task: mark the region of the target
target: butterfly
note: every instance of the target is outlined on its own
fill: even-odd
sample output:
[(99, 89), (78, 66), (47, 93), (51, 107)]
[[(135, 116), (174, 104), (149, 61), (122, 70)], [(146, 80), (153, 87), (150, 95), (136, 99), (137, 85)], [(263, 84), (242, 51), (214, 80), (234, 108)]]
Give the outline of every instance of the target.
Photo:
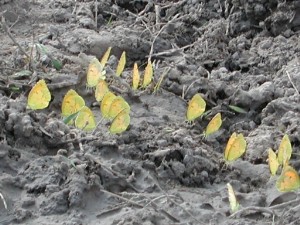
[(67, 117), (73, 114), (78, 112), (84, 105), (85, 107), (85, 102), (83, 98), (75, 91), (72, 89), (70, 89), (66, 94), (63, 99), (62, 104), (62, 115), (63, 117)]
[(152, 64), (150, 60), (148, 60), (148, 62), (144, 72), (143, 82), (142, 87), (144, 87), (144, 88), (148, 86), (151, 82), (153, 78), (153, 68)]
[(207, 136), (214, 133), (219, 130), (220, 126), (221, 128), (222, 122), (221, 113), (217, 113), (211, 120), (207, 126), (205, 132), (205, 136)]
[(237, 211), (238, 210), (240, 206), (236, 198), (232, 185), (229, 183), (227, 183), (228, 195), (228, 197), (230, 205), (231, 210), (233, 213)]
[(197, 118), (202, 115), (205, 110), (206, 106), (206, 103), (199, 93), (196, 93), (189, 102), (187, 111), (186, 116), (186, 117), (188, 121), (192, 121), (196, 119)]
[(102, 67), (106, 67), (105, 66), (109, 58), (112, 47), (109, 47), (106, 51), (101, 59), (101, 62), (100, 62), (102, 66)]
[(279, 165), (279, 163), (275, 152), (270, 148), (268, 150), (268, 162), (270, 171), (273, 176), (275, 175), (278, 169)]
[(139, 85), (140, 77), (137, 63), (134, 63), (133, 71), (132, 84), (132, 88), (133, 90), (137, 90)]
[(75, 120), (75, 126), (80, 129), (87, 131), (89, 131), (93, 130), (96, 126), (96, 124), (93, 112), (86, 106), (83, 106), (80, 110)]
[(124, 109), (116, 116), (112, 122), (110, 127), (109, 130), (111, 134), (116, 134), (121, 133), (126, 130), (130, 123), (130, 118), (129, 111), (125, 109)]
[(104, 118), (105, 118), (109, 119), (110, 117), (109, 115), (110, 107), (113, 101), (116, 97), (116, 95), (109, 91), (109, 92), (106, 93), (103, 98), (101, 102), (101, 106), (100, 106), (103, 119)]
[(229, 139), (226, 146), (224, 156), (226, 161), (233, 161), (237, 159), (246, 152), (246, 141), (244, 138), (243, 134), (238, 134), (234, 132)]
[(103, 70), (103, 68), (101, 64), (97, 58), (93, 57), (90, 62), (88, 67), (87, 76), (87, 87), (94, 87), (98, 84), (99, 80), (104, 79), (105, 79), (105, 70)]
[(109, 113), (109, 118), (114, 119), (121, 111), (125, 110), (129, 112), (130, 111), (130, 107), (128, 103), (125, 101), (123, 97), (119, 96), (117, 96), (112, 102), (110, 106)]
[(51, 95), (46, 83), (45, 80), (41, 79), (43, 80), (39, 80), (32, 88), (29, 93), (28, 98), (27, 106), (31, 109), (34, 110), (38, 109), (42, 109), (47, 108), (51, 99)]
[(105, 80), (100, 80), (97, 85), (96, 88), (95, 93), (95, 97), (98, 102), (101, 102), (104, 96), (109, 90), (108, 86)]
[(296, 170), (290, 166), (288, 165), (286, 166), (285, 166), (282, 172), (276, 183), (276, 185), (277, 189), (281, 192), (287, 192), (297, 190), (299, 187), (300, 189), (300, 179), (298, 174)]
[(116, 71), (116, 76), (120, 76), (122, 73), (125, 67), (126, 61), (126, 52), (124, 51), (121, 56), (118, 63)]
[(279, 146), (277, 157), (278, 157), (278, 161), (280, 165), (288, 164), (288, 162), (291, 157), (292, 152), (292, 148), (291, 143), (287, 134), (286, 133), (283, 137)]

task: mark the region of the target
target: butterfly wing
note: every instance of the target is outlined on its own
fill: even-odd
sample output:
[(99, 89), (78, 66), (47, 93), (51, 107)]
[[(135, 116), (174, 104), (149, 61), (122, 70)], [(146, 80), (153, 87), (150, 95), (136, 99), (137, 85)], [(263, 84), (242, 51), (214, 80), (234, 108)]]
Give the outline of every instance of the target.
[(140, 77), (137, 63), (134, 63), (133, 73), (132, 84), (132, 88), (133, 90), (137, 90), (139, 85)]
[(113, 134), (118, 134), (124, 132), (128, 127), (130, 123), (130, 116), (128, 111), (127, 110), (123, 110), (116, 116), (111, 125), (109, 129), (110, 133)]
[(101, 102), (104, 96), (109, 90), (108, 86), (105, 80), (100, 80), (97, 85), (96, 88), (95, 93), (95, 97), (98, 102)]
[(227, 183), (228, 195), (228, 197), (230, 205), (231, 210), (233, 213), (236, 212), (239, 208), (239, 204), (236, 198), (232, 185), (229, 183)]
[(116, 71), (116, 75), (119, 76), (121, 75), (125, 67), (126, 61), (126, 52), (124, 51), (121, 56), (118, 63)]
[(273, 176), (275, 175), (278, 169), (279, 165), (276, 154), (271, 148), (268, 151), (268, 162), (270, 171)]
[(110, 118), (109, 113), (110, 107), (113, 101), (116, 97), (116, 95), (109, 91), (109, 92), (106, 93), (103, 98), (101, 102), (101, 111), (103, 118), (107, 118), (108, 119)]
[(92, 58), (92, 60), (90, 62), (87, 73), (87, 87), (95, 87), (98, 83), (100, 79), (105, 79), (105, 76), (103, 76), (103, 68), (101, 64), (97, 58)]
[(143, 82), (142, 87), (144, 87), (144, 88), (148, 86), (151, 82), (153, 78), (153, 67), (151, 61), (149, 60), (144, 72)]
[(191, 100), (190, 101), (188, 105), (187, 114), (186, 116), (188, 121), (192, 121), (196, 119), (197, 117), (201, 116), (204, 112), (206, 107), (206, 103), (203, 98), (202, 98), (200, 94), (195, 94)]
[(298, 174), (296, 170), (290, 166), (286, 166), (277, 181), (276, 184), (277, 189), (281, 192), (287, 192), (297, 190), (299, 187), (300, 189), (300, 179)]
[(79, 112), (75, 120), (75, 126), (80, 129), (87, 131), (89, 131), (93, 130), (96, 126), (94, 115), (92, 111), (86, 106), (84, 106)]
[(112, 47), (109, 47), (106, 51), (101, 59), (101, 62), (100, 62), (103, 68), (104, 68), (109, 58)]
[(220, 126), (221, 128), (222, 122), (221, 113), (217, 113), (211, 120), (207, 126), (205, 131), (205, 135), (207, 136), (214, 133), (219, 130)]
[(85, 106), (85, 102), (83, 98), (77, 94), (77, 92), (72, 89), (70, 89), (66, 94), (64, 97), (62, 104), (62, 115), (63, 117), (67, 117), (77, 112), (84, 106)]
[(228, 141), (229, 145), (227, 144), (225, 151), (225, 159), (228, 161), (233, 161), (237, 159), (243, 155), (246, 149), (246, 141), (243, 136), (243, 134), (237, 134), (237, 135)]
[(281, 141), (280, 146), (279, 144), (278, 155), (278, 161), (280, 165), (282, 165), (288, 162), (291, 157), (292, 152), (292, 148), (291, 143), (287, 134), (285, 134)]
[(109, 113), (109, 118), (114, 119), (121, 111), (126, 110), (129, 112), (130, 111), (130, 107), (128, 103), (125, 101), (123, 97), (119, 96), (115, 98), (114, 99), (111, 104), (110, 106)]
[(39, 80), (33, 87), (29, 93), (28, 98), (28, 102), (27, 104), (29, 108), (34, 110), (38, 109), (42, 109), (47, 108), (51, 99), (51, 95), (46, 83), (45, 80), (41, 79), (43, 80)]

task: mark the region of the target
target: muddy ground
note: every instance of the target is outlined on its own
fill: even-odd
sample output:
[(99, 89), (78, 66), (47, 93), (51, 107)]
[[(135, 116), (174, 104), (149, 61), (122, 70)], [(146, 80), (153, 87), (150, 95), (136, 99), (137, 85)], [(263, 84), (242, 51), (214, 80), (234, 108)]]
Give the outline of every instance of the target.
[[(0, 71), (0, 191), (7, 204), (7, 210), (0, 200), (0, 224), (80, 225), (91, 224), (115, 225), (144, 224), (300, 224), (299, 197), (297, 193), (279, 193), (275, 187), (276, 177), (271, 177), (266, 160), (268, 147), (277, 149), (282, 136), (287, 132), (293, 145), (292, 166), (300, 170), (300, 65), (299, 56), (300, 2), (291, 0), (255, 0), (251, 1), (219, 0), (168, 0), (134, 1), (128, 0), (96, 1), (54, 0), (24, 0), (20, 1), (0, 1), (1, 24)], [(131, 124), (127, 131), (119, 135), (111, 135), (108, 131), (108, 123), (103, 122), (95, 136), (63, 124), (60, 113), (62, 97), (72, 87), (87, 100), (99, 122), (101, 115), (92, 91), (85, 88), (85, 76), (87, 60), (91, 56), (101, 57), (109, 46), (113, 46), (112, 55), (108, 63), (107, 74), (115, 68), (122, 50), (127, 52), (127, 62), (121, 83), (113, 82), (110, 87), (131, 104)], [(133, 63), (137, 61), (142, 72), (149, 57), (155, 62), (155, 72), (154, 85), (164, 73), (165, 76), (158, 92), (152, 93), (153, 87), (132, 94), (125, 84), (130, 82)], [(28, 92), (38, 79), (45, 79), (51, 91), (52, 99), (49, 109), (34, 111), (26, 109)], [(223, 154), (226, 143), (232, 132), (242, 132), (247, 139), (247, 150), (243, 157), (228, 165), (224, 161)], [(185, 116), (188, 100), (196, 93), (201, 93), (207, 102), (208, 113), (193, 124), (185, 123)], [(205, 140), (202, 135), (207, 123), (218, 112), (222, 112), (223, 124), (219, 132)], [(231, 215), (226, 185), (229, 181), (232, 185), (242, 208), (235, 214)], [(63, 67), (60, 71), (51, 63), (55, 58), (62, 62)], [(239, 113), (229, 109), (229, 105), (239, 106), (247, 112)], [(38, 45), (45, 46), (46, 52), (38, 52)]]

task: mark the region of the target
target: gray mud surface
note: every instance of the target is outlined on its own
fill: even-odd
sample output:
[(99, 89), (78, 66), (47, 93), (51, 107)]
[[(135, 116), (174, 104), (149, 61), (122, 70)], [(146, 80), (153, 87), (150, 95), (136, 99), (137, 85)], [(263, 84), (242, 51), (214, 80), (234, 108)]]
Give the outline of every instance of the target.
[[(0, 224), (78, 225), (101, 224), (106, 225), (217, 224), (300, 224), (299, 197), (297, 193), (279, 193), (275, 187), (276, 177), (270, 177), (267, 160), (267, 148), (277, 149), (282, 136), (287, 132), (294, 148), (291, 163), (296, 170), (300, 170), (300, 58), (300, 1), (264, 0), (243, 1), (229, 0), (161, 0), (113, 0), (90, 1), (60, 0), (17, 0), (11, 1), (0, 1), (0, 16), (6, 19), (1, 21), (0, 40), (0, 191), (7, 204), (7, 210), (0, 199)], [(116, 82), (111, 85), (117, 94), (123, 96), (131, 106), (131, 123), (129, 129), (120, 135), (110, 135), (105, 121), (94, 136), (63, 123), (60, 113), (62, 97), (71, 88), (75, 89), (93, 109), (98, 121), (101, 116), (92, 91), (86, 89), (84, 77), (86, 73), (87, 59), (91, 56), (101, 57), (109, 46), (113, 46), (112, 55), (107, 65), (114, 69), (123, 50), (127, 52), (127, 63), (122, 79), (123, 85)], [(150, 54), (155, 63), (155, 84), (162, 74), (166, 74), (159, 91), (153, 95), (151, 88), (139, 91), (134, 97), (124, 84), (130, 82), (133, 63), (138, 61), (142, 71)], [(38, 79), (45, 79), (51, 91), (52, 99), (50, 106), (46, 110), (31, 111), (26, 108), (28, 92)], [(243, 157), (228, 165), (224, 161), (223, 153), (228, 139), (233, 131), (243, 133), (247, 141), (247, 150)], [(185, 122), (187, 103), (195, 93), (201, 93), (207, 103), (208, 114), (191, 125)], [(205, 140), (202, 135), (207, 123), (218, 112), (222, 112), (223, 124), (218, 133)], [(226, 185), (229, 181), (232, 185), (242, 209), (237, 214), (231, 215)], [(36, 49), (37, 43), (47, 47), (47, 55), (38, 56)], [(51, 64), (51, 58), (59, 59), (64, 67), (58, 71)], [(230, 109), (229, 104), (243, 108), (247, 113), (238, 113)]]

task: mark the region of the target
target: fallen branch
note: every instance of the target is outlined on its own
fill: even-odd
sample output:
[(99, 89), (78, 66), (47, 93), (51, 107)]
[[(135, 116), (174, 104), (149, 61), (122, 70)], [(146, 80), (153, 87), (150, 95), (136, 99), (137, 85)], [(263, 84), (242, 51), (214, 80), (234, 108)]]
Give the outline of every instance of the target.
[(10, 30), (7, 25), (5, 21), (5, 19), (3, 15), (1, 18), (1, 22), (0, 22), (2, 27), (5, 32), (10, 38), (23, 54), (27, 56), (26, 57), (30, 58), (30, 54), (29, 56), (26, 52), (20, 45), (13, 36), (10, 31)]

